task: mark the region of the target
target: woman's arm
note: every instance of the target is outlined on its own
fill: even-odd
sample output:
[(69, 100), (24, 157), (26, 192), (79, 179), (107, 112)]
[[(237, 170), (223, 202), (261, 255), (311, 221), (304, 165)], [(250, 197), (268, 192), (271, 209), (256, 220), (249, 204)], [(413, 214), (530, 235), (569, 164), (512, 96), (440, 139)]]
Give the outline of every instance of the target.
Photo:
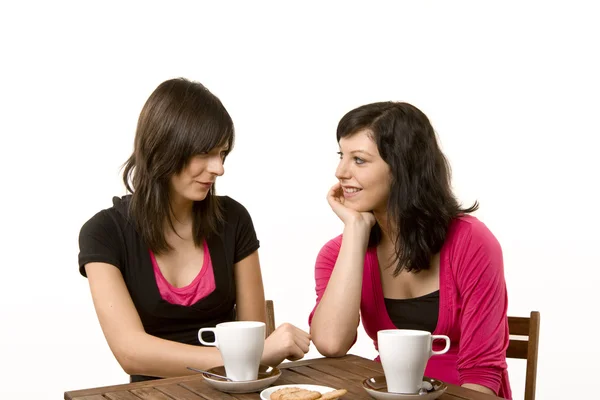
[(253, 253), (234, 265), (234, 276), (236, 284), (236, 308), (238, 320), (266, 322), (266, 317), (264, 291), (260, 266), (258, 251), (254, 251)]
[[(237, 299), (236, 303), (238, 320), (266, 321), (264, 292), (259, 260), (258, 251), (254, 252), (234, 265), (234, 272), (236, 283), (236, 293)], [(286, 323), (281, 325), (266, 339), (265, 346), (261, 363), (267, 365), (276, 366), (286, 359), (295, 360), (302, 358), (309, 351), (310, 337), (308, 333), (290, 324)]]
[[(337, 183), (330, 190), (327, 196), (328, 202), (336, 214), (344, 223), (344, 228), (341, 246), (336, 260), (335, 254), (327, 254), (327, 246), (320, 252), (315, 269), (315, 277), (317, 285), (318, 304), (312, 317), (311, 326), (311, 333), (313, 342), (321, 354), (330, 357), (344, 356), (353, 344), (356, 337), (356, 332), (360, 319), (359, 315), (364, 265), (364, 261), (371, 229), (375, 222), (375, 218), (372, 213), (358, 212), (346, 207), (341, 185)], [(335, 265), (331, 271), (332, 260), (335, 260)]]
[(322, 295), (313, 315), (310, 330), (313, 342), (321, 354), (328, 357), (339, 357), (345, 355), (354, 343), (359, 322), (359, 315), (361, 296), (364, 261), (368, 239), (368, 232), (348, 225), (344, 230), (341, 246), (330, 277), (322, 276), (317, 276), (328, 270), (325, 265), (320, 265), (327, 263), (327, 257), (331, 261), (332, 255), (323, 254), (329, 249), (324, 248), (317, 259), (315, 274), (318, 296)]
[(457, 365), (461, 385), (481, 392), (497, 394), (502, 384), (502, 377), (506, 367), (506, 354), (509, 338), (507, 316), (507, 292), (504, 274), (502, 250), (497, 240), (482, 222), (475, 221), (457, 238), (458, 242), (454, 248), (453, 262), (456, 267), (456, 279), (462, 310), (460, 317), (461, 334)]
[(207, 369), (223, 364), (219, 351), (213, 347), (203, 347), (183, 344), (153, 336), (146, 333), (119, 269), (110, 264), (102, 263), (90, 263), (85, 266), (95, 308), (100, 324), (110, 348), (119, 363), (126, 373), (132, 375), (144, 375), (160, 377), (168, 377), (185, 375), (194, 373), (186, 369), (187, 365), (203, 369)]

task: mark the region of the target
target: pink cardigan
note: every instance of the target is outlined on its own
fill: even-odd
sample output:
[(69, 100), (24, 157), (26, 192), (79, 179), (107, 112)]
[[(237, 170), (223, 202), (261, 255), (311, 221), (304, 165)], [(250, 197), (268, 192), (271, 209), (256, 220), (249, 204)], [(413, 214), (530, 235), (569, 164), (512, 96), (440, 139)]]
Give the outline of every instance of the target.
[[(451, 338), (451, 347), (447, 354), (430, 357), (425, 372), (426, 376), (459, 385), (467, 382), (490, 387), (498, 396), (512, 399), (505, 358), (509, 340), (507, 313), (507, 293), (504, 275), (502, 252), (499, 243), (486, 226), (475, 217), (466, 215), (455, 219), (451, 224), (440, 257), (440, 298), (438, 324), (433, 334), (444, 334)], [(386, 310), (380, 277), (376, 248), (369, 248), (365, 257), (360, 312), (363, 326), (377, 349), (377, 331), (384, 329), (396, 329)], [(339, 253), (342, 240), (342, 234), (327, 243), (321, 250), (317, 258), (315, 269), (317, 304), (322, 298)], [(308, 317), (310, 324), (317, 305)], [(433, 348), (438, 349), (437, 341)]]

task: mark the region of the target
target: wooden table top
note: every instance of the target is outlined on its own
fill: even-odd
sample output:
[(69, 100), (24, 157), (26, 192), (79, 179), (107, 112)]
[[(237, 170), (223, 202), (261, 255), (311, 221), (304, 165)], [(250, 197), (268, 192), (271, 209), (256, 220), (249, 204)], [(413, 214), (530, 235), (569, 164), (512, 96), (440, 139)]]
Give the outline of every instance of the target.
[[(138, 400), (142, 399), (163, 400), (231, 400), (235, 399), (244, 400), (260, 400), (259, 393), (239, 394), (229, 394), (218, 391), (207, 384), (201, 374), (142, 382), (64, 392), (64, 400)], [(348, 355), (340, 358), (325, 358), (311, 359), (282, 364), (278, 367), (282, 372), (281, 377), (272, 385), (297, 384), (312, 384), (329, 386), (338, 389), (344, 388), (349, 391), (342, 399), (346, 400), (363, 399), (372, 399), (362, 387), (362, 380), (374, 376), (383, 375), (383, 371), (380, 363), (353, 355)], [(496, 400), (501, 398), (454, 385), (448, 384), (448, 390), (437, 399), (444, 400)]]

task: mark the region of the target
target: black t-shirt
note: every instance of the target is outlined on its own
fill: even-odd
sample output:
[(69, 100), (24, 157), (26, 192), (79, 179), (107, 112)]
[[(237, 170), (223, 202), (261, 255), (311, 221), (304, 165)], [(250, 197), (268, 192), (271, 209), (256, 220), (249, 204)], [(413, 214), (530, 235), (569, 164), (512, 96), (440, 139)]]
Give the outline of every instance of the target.
[[(121, 198), (113, 197), (113, 207), (101, 211), (84, 224), (79, 234), (79, 272), (86, 277), (84, 266), (88, 263), (99, 262), (111, 264), (120, 270), (143, 325), (147, 333), (161, 338), (194, 345), (200, 345), (197, 336), (198, 330), (203, 327), (212, 327), (221, 322), (235, 320), (234, 309), (236, 296), (233, 265), (257, 250), (259, 245), (250, 215), (243, 205), (226, 196), (217, 197), (223, 206), (224, 222), (220, 227), (218, 235), (212, 235), (206, 238), (213, 266), (216, 289), (206, 297), (189, 306), (174, 305), (162, 299), (156, 283), (148, 246), (144, 242), (131, 221), (128, 210), (131, 195)], [(213, 340), (207, 335), (206, 340)]]

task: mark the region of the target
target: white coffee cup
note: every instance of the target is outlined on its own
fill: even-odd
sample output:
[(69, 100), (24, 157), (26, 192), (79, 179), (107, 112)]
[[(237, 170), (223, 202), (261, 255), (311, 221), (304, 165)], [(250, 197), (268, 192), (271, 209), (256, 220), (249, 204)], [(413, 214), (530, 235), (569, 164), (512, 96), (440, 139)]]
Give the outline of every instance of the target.
[[(378, 331), (378, 346), (380, 357), (386, 380), (388, 392), (410, 394), (418, 393), (421, 387), (427, 362), (432, 355), (438, 355), (446, 353), (450, 347), (450, 340), (448, 336), (442, 335), (433, 335), (429, 332), (416, 330), (389, 329)], [(432, 345), (434, 339), (442, 339), (446, 341), (444, 349), (440, 351), (432, 351)]]
[[(208, 346), (216, 346), (219, 350), (223, 359), (224, 366), (227, 377), (235, 381), (257, 380), (260, 363), (264, 348), (265, 334), (266, 327), (264, 322), (246, 321), (234, 321), (217, 324), (216, 327), (201, 328), (198, 333), (198, 338), (201, 344)], [(203, 332), (213, 332), (215, 336), (215, 342), (206, 342), (202, 337)]]

